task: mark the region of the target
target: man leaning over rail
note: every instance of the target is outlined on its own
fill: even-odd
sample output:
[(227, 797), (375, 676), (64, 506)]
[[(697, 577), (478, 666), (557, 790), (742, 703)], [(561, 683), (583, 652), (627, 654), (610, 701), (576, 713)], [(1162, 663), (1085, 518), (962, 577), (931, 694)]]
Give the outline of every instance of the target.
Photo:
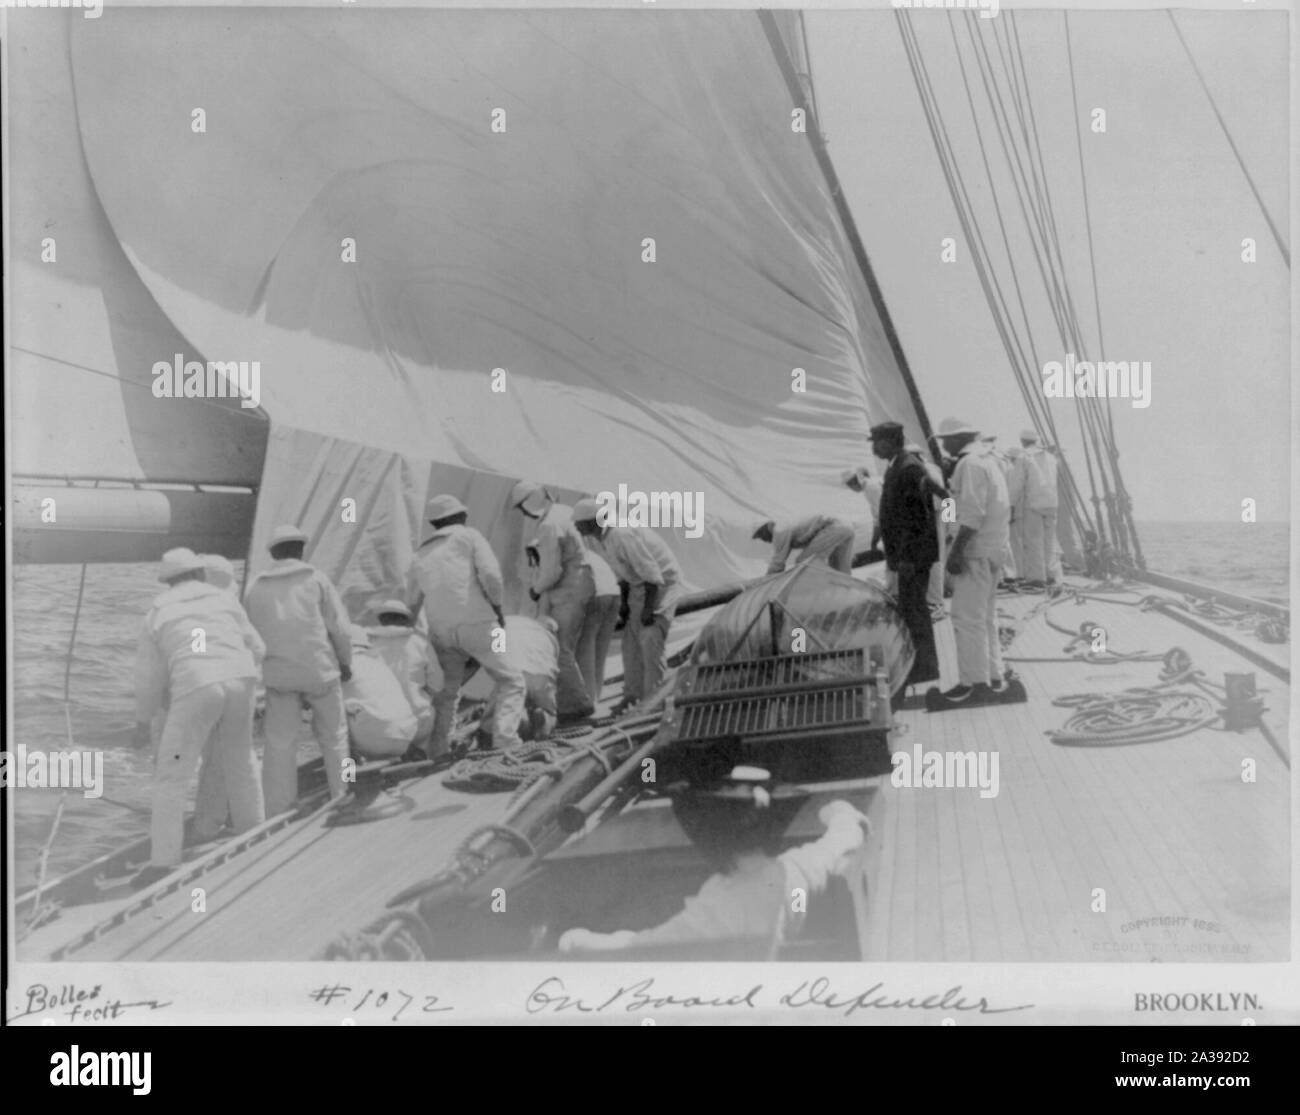
[(142, 624), (134, 672), (138, 731), (147, 736), (150, 722), (166, 698), (170, 698), (157, 756), (152, 806), (150, 863), (132, 882), (139, 889), (164, 877), (182, 862), (183, 818), (186, 790), (211, 733), (217, 733), (212, 757), (221, 767), (235, 832), (247, 831), (264, 821), (263, 801), (252, 743), (255, 684), (264, 645), (245, 612), (233, 595), (205, 582), (204, 561), (189, 549), (179, 548), (164, 553), (158, 579), (168, 586), (153, 602)]

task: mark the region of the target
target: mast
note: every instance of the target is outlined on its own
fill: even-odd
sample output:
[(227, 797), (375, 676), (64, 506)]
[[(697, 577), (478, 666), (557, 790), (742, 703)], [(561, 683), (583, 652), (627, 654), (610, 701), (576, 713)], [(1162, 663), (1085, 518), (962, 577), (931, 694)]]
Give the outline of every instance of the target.
[(806, 91), (771, 11), (759, 10), (758, 15), (791, 97), (813, 123), (807, 132), (817, 162), (827, 182), (838, 214), (857, 263), (861, 271), (891, 350), (909, 394), (910, 399), (926, 440), (931, 439), (933, 432), (929, 418), (877, 280), (861, 239), (822, 135), (809, 87)]

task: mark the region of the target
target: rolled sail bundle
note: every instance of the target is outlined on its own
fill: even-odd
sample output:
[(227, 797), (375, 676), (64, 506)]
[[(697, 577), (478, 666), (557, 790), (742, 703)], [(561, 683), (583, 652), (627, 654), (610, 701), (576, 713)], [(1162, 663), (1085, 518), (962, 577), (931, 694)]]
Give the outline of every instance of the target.
[(829, 658), (818, 657), (825, 652), (878, 648), (893, 694), (901, 690), (915, 656), (911, 636), (890, 597), (878, 586), (841, 573), (820, 562), (808, 562), (754, 585), (721, 609), (699, 635), (692, 658), (692, 666), (804, 653), (811, 656), (803, 680), (814, 681), (817, 668), (825, 668), (828, 681), (840, 676)]

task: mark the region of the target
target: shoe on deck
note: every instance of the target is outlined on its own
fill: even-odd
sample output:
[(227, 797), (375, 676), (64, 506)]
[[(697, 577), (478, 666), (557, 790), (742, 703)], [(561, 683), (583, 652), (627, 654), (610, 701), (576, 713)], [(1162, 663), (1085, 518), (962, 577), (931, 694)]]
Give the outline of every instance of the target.
[(960, 684), (943, 693), (936, 687), (926, 692), (926, 708), (928, 712), (938, 712), (993, 703), (998, 699), (986, 683), (978, 683), (972, 686)]

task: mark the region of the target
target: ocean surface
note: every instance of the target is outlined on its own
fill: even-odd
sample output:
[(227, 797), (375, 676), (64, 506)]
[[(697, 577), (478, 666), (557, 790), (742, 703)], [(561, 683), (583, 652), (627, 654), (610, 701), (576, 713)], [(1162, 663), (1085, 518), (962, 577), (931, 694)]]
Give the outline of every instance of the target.
[[(134, 715), (131, 672), (139, 624), (158, 588), (153, 565), (103, 565), (86, 566), (84, 594), (71, 657), (69, 653), (82, 568), (66, 565), (13, 567), (14, 667), (11, 680), (14, 736), (6, 746), (12, 755), (20, 743), (30, 750), (102, 750), (104, 754), (103, 797), (88, 800), (77, 789), (69, 792), (48, 854), (47, 881), (147, 833), (152, 750), (133, 746)], [(1289, 524), (1151, 523), (1138, 526), (1149, 569), (1279, 603), (1289, 601)], [(16, 886), (21, 892), (34, 884), (40, 852), (49, 839), (61, 790), (26, 788), (9, 798), (15, 813)]]

